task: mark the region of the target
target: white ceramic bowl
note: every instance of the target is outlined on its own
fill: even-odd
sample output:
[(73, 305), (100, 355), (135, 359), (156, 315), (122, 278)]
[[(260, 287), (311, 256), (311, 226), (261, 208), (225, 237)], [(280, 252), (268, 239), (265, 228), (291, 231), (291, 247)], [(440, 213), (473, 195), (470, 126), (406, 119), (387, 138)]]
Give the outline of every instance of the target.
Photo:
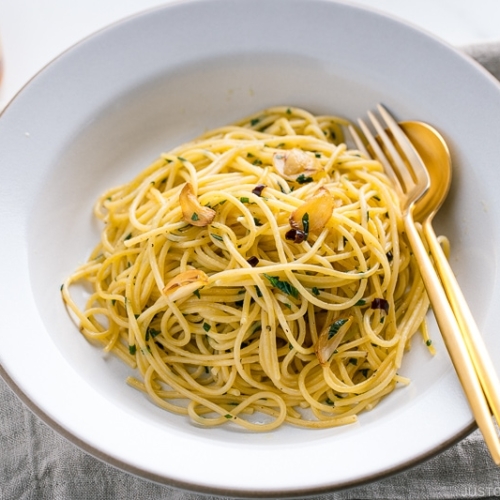
[(416, 342), (401, 371), (412, 379), (412, 385), (394, 392), (356, 424), (342, 428), (312, 431), (285, 426), (272, 433), (256, 434), (233, 428), (199, 429), (184, 418), (162, 411), (124, 383), (128, 370), (117, 359), (107, 357), (84, 340), (70, 320), (60, 298), (59, 287), (64, 277), (85, 259), (98, 237), (98, 228), (90, 213), (93, 202), (104, 189), (131, 178), (159, 153), (206, 130), (233, 121), (267, 106), (286, 104), (304, 107), (316, 113), (335, 113), (354, 119), (381, 101), (400, 119), (423, 119), (437, 127), (449, 142), (455, 167), (453, 189), (438, 221), (438, 228), (450, 237), (453, 249), (452, 262), (496, 363), (500, 364), (497, 307), (500, 293), (498, 280), (500, 212), (497, 200), (500, 189), (498, 123), (500, 115), (500, 87), (488, 74), (457, 51), (418, 30), (377, 13), (344, 3), (321, 0), (209, 0), (184, 2), (149, 11), (99, 32), (60, 56), (31, 81), (5, 110), (0, 120), (0, 213), (2, 273), (0, 291), (0, 359), (3, 375), (19, 396), (46, 422), (84, 450), (123, 469), (149, 479), (202, 492), (256, 496), (299, 496), (333, 490), (377, 478), (431, 456), (472, 429), (472, 417), (437, 331), (431, 333), (439, 353), (433, 358)]

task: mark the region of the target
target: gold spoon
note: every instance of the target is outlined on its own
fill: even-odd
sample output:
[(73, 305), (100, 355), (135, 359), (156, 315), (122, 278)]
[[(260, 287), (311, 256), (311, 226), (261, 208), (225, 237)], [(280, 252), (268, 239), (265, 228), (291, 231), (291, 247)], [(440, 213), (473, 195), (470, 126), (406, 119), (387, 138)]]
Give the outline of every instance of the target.
[(460, 329), (480, 382), (491, 410), (498, 423), (500, 423), (500, 382), (481, 335), (454, 274), (433, 229), (432, 222), (435, 215), (447, 196), (451, 182), (452, 170), (449, 150), (443, 138), (433, 127), (421, 122), (404, 122), (400, 125), (420, 155), (429, 172), (430, 180), (430, 187), (428, 191), (421, 199), (416, 202), (413, 215), (415, 220), (422, 224), (423, 232), (430, 249), (437, 270)]

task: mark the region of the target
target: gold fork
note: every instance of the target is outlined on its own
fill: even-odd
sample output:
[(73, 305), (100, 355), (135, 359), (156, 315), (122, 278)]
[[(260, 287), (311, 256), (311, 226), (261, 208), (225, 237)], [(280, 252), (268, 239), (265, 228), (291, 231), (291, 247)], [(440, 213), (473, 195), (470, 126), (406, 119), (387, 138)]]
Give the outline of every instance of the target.
[[(384, 169), (393, 182), (401, 201), (405, 230), (414, 254), (438, 324), (447, 349), (469, 403), (476, 422), (483, 435), (486, 444), (495, 463), (500, 466), (500, 441), (495, 428), (488, 404), (455, 316), (442, 285), (417, 229), (413, 217), (414, 204), (428, 191), (430, 180), (425, 166), (406, 135), (384, 107), (379, 105), (378, 110), (391, 134), (392, 138), (386, 133), (385, 128), (373, 113), (368, 112), (368, 116), (383, 146), (383, 149), (364, 121), (358, 120), (359, 125), (376, 159), (383, 165)], [(370, 157), (359, 135), (352, 125), (349, 130), (358, 148)]]

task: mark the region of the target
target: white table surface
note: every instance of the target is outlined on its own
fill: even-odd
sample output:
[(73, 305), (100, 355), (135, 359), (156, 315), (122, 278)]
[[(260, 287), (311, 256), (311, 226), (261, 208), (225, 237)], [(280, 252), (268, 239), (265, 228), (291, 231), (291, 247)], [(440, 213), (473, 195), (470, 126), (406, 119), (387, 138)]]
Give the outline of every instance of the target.
[[(175, 0), (0, 0), (0, 40), (3, 47), (4, 59), (4, 75), (0, 90), (0, 109), (2, 109), (30, 78), (60, 53), (85, 37), (113, 22), (146, 9), (169, 3)], [(410, 22), (456, 46), (500, 40), (500, 0), (357, 0), (356, 3), (382, 11)]]

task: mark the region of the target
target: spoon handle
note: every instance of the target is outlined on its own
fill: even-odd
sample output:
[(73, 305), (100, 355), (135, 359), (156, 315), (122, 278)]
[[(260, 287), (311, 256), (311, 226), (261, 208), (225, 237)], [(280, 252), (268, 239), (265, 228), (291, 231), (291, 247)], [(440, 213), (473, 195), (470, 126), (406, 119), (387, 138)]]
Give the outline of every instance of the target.
[(500, 381), (482, 337), (465, 298), (448, 261), (436, 236), (430, 219), (423, 224), (424, 235), (427, 241), (439, 275), (451, 306), (458, 323), (471, 358), (491, 410), (496, 419), (500, 424)]
[(422, 238), (417, 230), (410, 210), (404, 217), (405, 229), (411, 246), (419, 267), (421, 275), (431, 303), (434, 314), (451, 359), (477, 424), (483, 435), (486, 444), (495, 463), (500, 466), (500, 441), (496, 431), (487, 401), (454, 313), (440, 279), (424, 245)]

